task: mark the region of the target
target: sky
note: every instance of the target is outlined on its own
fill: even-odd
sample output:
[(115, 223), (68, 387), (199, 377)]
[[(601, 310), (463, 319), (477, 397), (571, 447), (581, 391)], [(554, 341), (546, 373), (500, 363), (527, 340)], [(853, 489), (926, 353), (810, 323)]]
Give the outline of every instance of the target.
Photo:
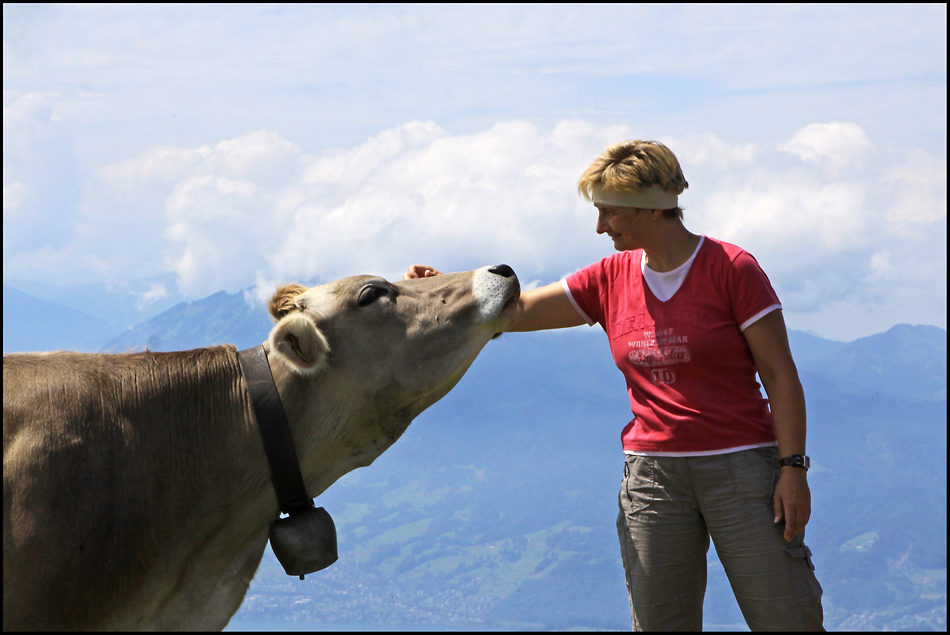
[(747, 248), (764, 267), (782, 301), (788, 327), (847, 342), (904, 323), (946, 326), (947, 5), (273, 5), (3, 5), (3, 281), (69, 285), (149, 280), (135, 300), (143, 315), (162, 298), (198, 299), (222, 290), (263, 298), (281, 281), (316, 283), (365, 272), (396, 279), (413, 262), (449, 271), (507, 262), (528, 288), (550, 283), (613, 252), (611, 240), (595, 233), (596, 210), (575, 191), (579, 175), (607, 145), (628, 139), (662, 140), (678, 155), (690, 187), (680, 198), (688, 229)]

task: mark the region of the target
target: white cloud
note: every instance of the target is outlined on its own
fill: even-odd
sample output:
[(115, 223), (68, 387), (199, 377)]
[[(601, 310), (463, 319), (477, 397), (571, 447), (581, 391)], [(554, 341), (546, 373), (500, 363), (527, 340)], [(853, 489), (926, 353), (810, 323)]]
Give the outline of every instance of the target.
[(890, 248), (885, 247), (873, 254), (870, 259), (870, 275), (876, 278), (884, 280), (891, 279), (898, 270), (893, 261)]
[(909, 156), (906, 163), (888, 168), (883, 175), (882, 183), (893, 197), (893, 202), (887, 210), (885, 217), (896, 229), (905, 230), (910, 226), (927, 226), (946, 218), (947, 209), (946, 188), (947, 163), (945, 158), (939, 158), (917, 150)]
[(5, 259), (11, 253), (33, 250), (44, 245), (60, 246), (68, 239), (73, 229), (70, 224), (61, 222), (62, 215), (77, 205), (79, 197), (79, 171), (72, 150), (72, 141), (60, 117), (56, 115), (46, 99), (36, 94), (30, 94), (19, 98), (3, 110), (3, 176), (4, 198), (3, 237)]
[(263, 280), (323, 280), (368, 271), (397, 278), (408, 264), (425, 260), (446, 269), (472, 268), (514, 258), (545, 275), (563, 269), (563, 234), (584, 236), (591, 258), (602, 245), (590, 230), (594, 219), (573, 190), (574, 180), (589, 160), (625, 129), (574, 121), (563, 121), (547, 132), (525, 122), (511, 121), (471, 135), (450, 135), (432, 122), (413, 122), (386, 130), (351, 149), (312, 157), (274, 131), (261, 131), (193, 149), (162, 146), (102, 169), (82, 204), (77, 238), (68, 249), (74, 254), (100, 252), (106, 257), (86, 265), (111, 268), (114, 276), (147, 276), (171, 269), (178, 274), (178, 287), (185, 297), (198, 297), (224, 289), (232, 292)]
[(26, 188), (24, 184), (18, 182), (8, 184), (4, 183), (3, 188), (3, 211), (4, 215), (8, 214), (15, 215), (21, 207), (24, 198), (26, 194)]
[(149, 289), (143, 292), (132, 292), (137, 298), (135, 304), (136, 308), (141, 311), (151, 304), (168, 297), (168, 292), (164, 283), (153, 283), (150, 284)]
[(275, 269), (291, 275), (380, 271), (391, 276), (399, 273), (409, 264), (423, 260), (442, 268), (471, 268), (516, 257), (542, 270), (552, 268), (561, 251), (556, 244), (564, 234), (589, 229), (593, 222), (574, 194), (572, 184), (583, 167), (603, 146), (596, 142), (605, 130), (591, 136), (592, 126), (579, 122), (563, 122), (547, 133), (524, 121), (501, 123), (482, 133), (450, 136), (431, 124), (414, 123), (387, 131), (345, 154), (315, 161), (307, 173), (299, 207), (294, 212), (293, 228), (272, 261)]
[[(104, 167), (88, 188), (74, 221), (78, 233), (70, 245), (44, 260), (51, 266), (82, 255), (87, 268), (115, 277), (146, 277), (170, 270), (177, 272), (179, 289), (186, 298), (198, 297), (223, 289), (233, 292), (262, 280), (324, 280), (367, 271), (397, 278), (408, 264), (425, 260), (449, 271), (505, 261), (551, 279), (570, 267), (581, 267), (602, 252), (603, 242), (593, 232), (594, 215), (573, 189), (578, 174), (610, 142), (629, 135), (627, 129), (567, 119), (546, 132), (524, 121), (505, 122), (474, 134), (450, 135), (432, 122), (413, 122), (385, 130), (352, 149), (312, 157), (274, 131), (260, 131), (199, 148), (155, 147), (136, 157)], [(6, 252), (4, 261), (16, 269), (24, 263)], [(10, 185), (8, 200), (17, 199), (16, 185)]]
[(759, 247), (783, 253), (795, 252), (805, 246), (813, 253), (836, 253), (864, 242), (866, 225), (871, 219), (864, 208), (867, 185), (860, 182), (828, 182), (810, 174), (794, 171), (782, 173), (759, 170), (727, 181), (704, 197), (704, 218), (713, 233), (729, 241), (742, 245), (754, 244)]
[[(833, 337), (852, 340), (857, 334), (882, 331), (897, 321), (941, 323), (946, 301), (946, 160), (918, 151), (907, 153), (891, 148), (887, 154), (877, 154), (863, 170), (847, 172), (846, 178), (820, 160), (789, 167), (764, 153), (759, 165), (706, 179), (707, 189), (693, 192), (694, 200), (686, 217), (704, 232), (741, 245), (753, 253), (762, 264), (782, 298), (790, 324), (797, 328), (809, 328)], [(809, 125), (805, 130), (823, 130)]]
[[(132, 277), (153, 276), (169, 270), (177, 273), (179, 290), (187, 299), (256, 286), (247, 301), (264, 301), (279, 282), (319, 282), (362, 272), (398, 278), (409, 264), (426, 263), (448, 271), (504, 262), (513, 266), (531, 286), (544, 284), (610, 253), (609, 242), (594, 233), (594, 211), (575, 192), (576, 178), (607, 144), (631, 137), (628, 128), (567, 119), (546, 130), (517, 119), (471, 134), (451, 134), (432, 122), (412, 122), (385, 130), (353, 147), (310, 156), (275, 131), (259, 131), (199, 148), (154, 147), (137, 157), (105, 167), (84, 201), (76, 238), (66, 250), (45, 252), (49, 265), (63, 267), (71, 254), (84, 254), (87, 267)], [(819, 165), (787, 166), (749, 142), (726, 142), (706, 131), (679, 139), (666, 138), (693, 183), (687, 222), (689, 228), (741, 245), (758, 257), (779, 291), (788, 315), (815, 316), (849, 298), (854, 302), (882, 302), (896, 279), (907, 280), (912, 254), (924, 252), (945, 265), (946, 245), (933, 242), (946, 220), (946, 161), (917, 151), (901, 162), (861, 172), (861, 178), (838, 178)], [(921, 292), (944, 297), (931, 279), (914, 279)], [(142, 305), (164, 297), (158, 285), (140, 296)], [(10, 184), (10, 200), (18, 198), (17, 184)]]
[(831, 123), (812, 123), (799, 130), (789, 139), (779, 144), (777, 149), (794, 154), (805, 162), (825, 166), (832, 173), (849, 166), (863, 166), (867, 161), (868, 155), (876, 150), (874, 145), (860, 127), (855, 124), (846, 122), (833, 122)]
[(755, 159), (758, 149), (754, 143), (728, 144), (709, 132), (703, 132), (681, 137), (666, 137), (659, 139), (669, 147), (676, 148), (675, 153), (682, 164), (690, 164), (694, 166), (706, 166), (718, 170), (726, 170), (750, 165)]
[[(165, 250), (167, 264), (179, 274), (179, 287), (186, 296), (203, 295), (222, 288), (232, 292), (249, 285), (264, 258), (273, 251), (288, 231), (289, 210), (285, 201), (288, 191), (299, 185), (304, 170), (299, 149), (276, 133), (269, 131), (259, 131), (237, 139), (221, 141), (212, 150), (198, 149), (193, 154), (201, 159), (172, 186), (165, 200), (164, 211), (165, 230), (168, 240)], [(169, 161), (176, 164), (181, 153), (168, 153)]]
[(345, 153), (319, 159), (309, 167), (303, 179), (305, 183), (324, 184), (339, 183), (346, 191), (352, 191), (373, 174), (383, 163), (412, 149), (432, 142), (447, 134), (432, 121), (427, 122), (413, 122), (387, 130), (369, 139), (359, 146)]
[(158, 146), (146, 152), (142, 156), (119, 163), (106, 166), (102, 172), (102, 178), (115, 188), (122, 188), (124, 183), (135, 184), (144, 181), (156, 181), (162, 183), (173, 182), (181, 178), (201, 162), (203, 158), (211, 153), (211, 149), (206, 146), (194, 150), (163, 146)]

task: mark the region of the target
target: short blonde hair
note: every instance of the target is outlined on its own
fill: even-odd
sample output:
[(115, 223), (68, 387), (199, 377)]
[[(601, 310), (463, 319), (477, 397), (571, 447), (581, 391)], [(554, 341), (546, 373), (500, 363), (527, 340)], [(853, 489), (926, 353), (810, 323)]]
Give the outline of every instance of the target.
[[(671, 194), (679, 195), (689, 187), (676, 156), (668, 147), (657, 141), (628, 140), (621, 143), (611, 145), (585, 170), (578, 183), (578, 191), (587, 201), (592, 201), (594, 187), (599, 186), (605, 189), (621, 192), (634, 192), (655, 186)], [(679, 216), (682, 217), (682, 209), (675, 208)]]

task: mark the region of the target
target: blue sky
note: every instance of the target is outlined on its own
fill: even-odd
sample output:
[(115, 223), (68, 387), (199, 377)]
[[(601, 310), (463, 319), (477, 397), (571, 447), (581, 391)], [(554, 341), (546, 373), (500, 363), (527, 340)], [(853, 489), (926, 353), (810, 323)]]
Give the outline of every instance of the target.
[(143, 288), (137, 302), (144, 312), (161, 297), (199, 298), (222, 289), (233, 292), (256, 285), (259, 297), (286, 280), (322, 281), (362, 272), (398, 277), (409, 263), (426, 262), (447, 271), (506, 261), (527, 285), (548, 283), (611, 252), (610, 239), (595, 234), (593, 209), (575, 194), (577, 176), (607, 144), (631, 138), (664, 140), (680, 157), (690, 188), (682, 197), (689, 229), (740, 244), (758, 257), (783, 300), (788, 326), (844, 341), (882, 331), (899, 322), (946, 325), (946, 5), (635, 5), (475, 6), (409, 5), (281, 6), (3, 5), (4, 123), (4, 279), (59, 284), (162, 279)]

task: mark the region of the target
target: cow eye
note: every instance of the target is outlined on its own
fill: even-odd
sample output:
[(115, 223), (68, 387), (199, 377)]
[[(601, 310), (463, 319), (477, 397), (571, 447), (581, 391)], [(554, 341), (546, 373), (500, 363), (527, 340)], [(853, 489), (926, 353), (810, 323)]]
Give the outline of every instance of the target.
[(358, 307), (364, 307), (368, 306), (381, 298), (389, 295), (389, 289), (379, 285), (370, 284), (361, 289), (358, 300)]

